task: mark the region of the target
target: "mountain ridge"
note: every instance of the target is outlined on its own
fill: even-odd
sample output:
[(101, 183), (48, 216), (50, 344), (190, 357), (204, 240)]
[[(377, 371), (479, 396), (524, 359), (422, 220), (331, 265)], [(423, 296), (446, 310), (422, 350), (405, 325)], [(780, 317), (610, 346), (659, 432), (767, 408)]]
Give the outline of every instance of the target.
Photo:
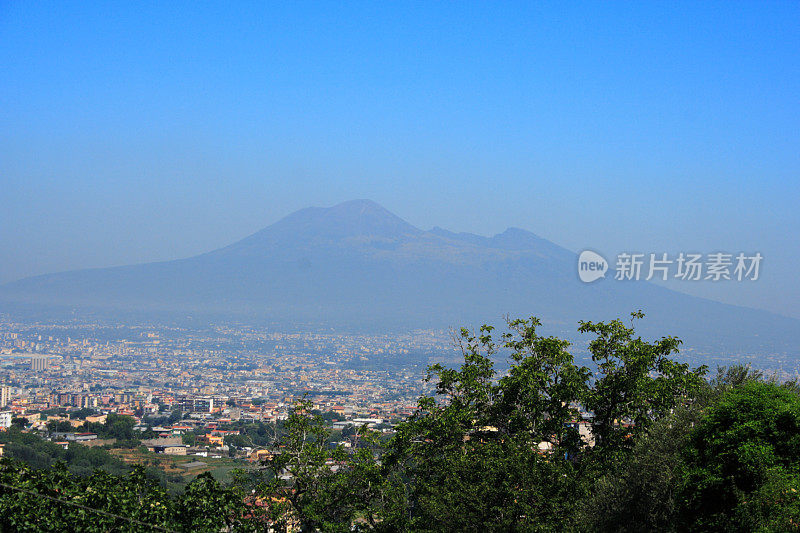
[(464, 325), (496, 321), (504, 315), (519, 316), (537, 315), (550, 323), (574, 326), (580, 319), (607, 320), (643, 308), (653, 322), (660, 325), (652, 331), (682, 336), (695, 347), (710, 343), (703, 338), (710, 337), (717, 346), (756, 353), (785, 352), (796, 353), (800, 342), (800, 321), (752, 309), (736, 307), (691, 296), (647, 283), (604, 280), (591, 284), (581, 284), (576, 275), (577, 255), (524, 229), (510, 228), (491, 237), (449, 231), (437, 227), (425, 232), (370, 200), (356, 200), (329, 207), (303, 208), (228, 246), (179, 260), (48, 274), (24, 279), (0, 286), (0, 310), (22, 305), (110, 311), (203, 314), (241, 319), (333, 324), (376, 329)]

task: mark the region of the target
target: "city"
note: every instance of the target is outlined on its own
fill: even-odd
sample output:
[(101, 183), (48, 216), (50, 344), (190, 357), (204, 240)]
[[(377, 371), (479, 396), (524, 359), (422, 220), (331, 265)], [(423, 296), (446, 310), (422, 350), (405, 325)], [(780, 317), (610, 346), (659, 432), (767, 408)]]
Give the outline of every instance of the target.
[[(33, 427), (44, 429), (48, 421), (66, 419), (71, 411), (90, 409), (99, 415), (113, 413), (134, 417), (138, 423), (177, 410), (185, 415), (184, 426), (175, 424), (159, 436), (180, 435), (187, 421), (193, 421), (192, 428), (213, 424), (215, 430), (232, 421), (276, 422), (286, 418), (288, 410), (299, 398), (308, 397), (319, 411), (337, 414), (337, 420), (356, 424), (365, 420), (388, 431), (392, 423), (412, 413), (419, 397), (432, 389), (424, 380), (427, 361), (413, 356), (410, 363), (403, 362), (409, 353), (454, 354), (452, 339), (445, 331), (420, 331), (403, 335), (384, 336), (269, 333), (254, 327), (210, 327), (201, 332), (174, 328), (100, 327), (96, 324), (62, 326), (27, 325), (3, 321), (0, 325), (0, 382), (4, 383), (0, 406), (14, 417), (31, 419)], [(41, 417), (37, 415), (62, 410), (62, 416)]]

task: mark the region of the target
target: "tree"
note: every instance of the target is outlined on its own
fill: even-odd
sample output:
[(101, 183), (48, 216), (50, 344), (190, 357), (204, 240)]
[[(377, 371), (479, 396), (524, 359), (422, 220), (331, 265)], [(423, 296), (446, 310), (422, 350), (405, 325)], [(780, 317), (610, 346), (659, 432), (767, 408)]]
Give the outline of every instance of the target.
[(180, 496), (171, 497), (155, 479), (148, 477), (142, 467), (135, 467), (126, 475), (112, 475), (100, 470), (85, 476), (71, 476), (63, 463), (57, 463), (50, 469), (36, 470), (3, 457), (0, 461), (0, 531), (82, 531), (91, 532), (188, 531), (197, 532), (242, 531), (263, 531), (266, 523), (264, 511), (237, 486), (222, 486), (208, 473), (199, 475)]
[(774, 383), (748, 381), (724, 394), (709, 410), (692, 435), (686, 454), (686, 467), (680, 485), (682, 499), (680, 513), (683, 529), (691, 531), (787, 531), (800, 529), (800, 395)]
[(247, 435), (239, 434), (235, 434), (231, 435), (224, 436), (224, 444), (234, 447), (239, 448), (249, 447), (253, 447), (253, 444), (251, 440)]
[(175, 424), (181, 420), (183, 415), (180, 409), (176, 409), (171, 412), (171, 413), (167, 420), (167, 423), (171, 425)]
[[(598, 365), (598, 375), (584, 402), (586, 408), (593, 413), (592, 428), (597, 451), (609, 455), (631, 448), (636, 440), (630, 437), (644, 432), (658, 419), (668, 414), (677, 406), (693, 399), (703, 384), (703, 377), (707, 370), (704, 366), (692, 369), (685, 363), (679, 363), (669, 357), (677, 352), (681, 341), (674, 337), (666, 337), (651, 343), (634, 336), (633, 324), (628, 328), (619, 319), (606, 323), (581, 322), (579, 331), (597, 335), (589, 344), (592, 360)], [(632, 321), (643, 318), (644, 314), (640, 311), (631, 314)]]
[(330, 424), (337, 421), (341, 421), (346, 420), (344, 416), (334, 411), (327, 411), (319, 413), (320, 415), (326, 423)]
[(85, 531), (89, 532), (116, 531), (132, 532), (157, 528), (172, 529), (173, 517), (172, 507), (169, 497), (156, 482), (146, 477), (142, 468), (135, 468), (130, 474), (123, 476), (114, 476), (102, 471), (83, 477), (72, 477), (62, 462), (47, 470), (33, 470), (4, 458), (0, 463), (0, 531)]
[(580, 503), (580, 521), (586, 531), (623, 533), (668, 532), (677, 531), (677, 509), (678, 505), (677, 488), (681, 469), (684, 464), (683, 451), (688, 442), (692, 427), (703, 413), (693, 406), (677, 409), (675, 413), (654, 423), (645, 434), (640, 435), (630, 452), (620, 457), (601, 470), (589, 493)]
[(129, 416), (121, 415), (114, 413), (109, 413), (104, 423), (94, 423), (86, 422), (83, 427), (87, 431), (91, 431), (96, 433), (102, 438), (115, 439), (121, 441), (126, 441), (130, 442), (136, 440), (134, 430), (136, 423), (135, 419)]
[(60, 421), (55, 420), (47, 422), (46, 426), (48, 430), (52, 432), (65, 433), (72, 432), (73, 428), (69, 421), (64, 420)]
[(707, 409), (721, 398), (726, 392), (763, 379), (763, 374), (744, 365), (734, 365), (729, 367), (718, 367), (716, 376), (698, 390), (691, 402), (677, 407), (673, 413), (654, 422), (646, 432), (639, 436), (630, 452), (622, 455), (602, 470), (591, 491), (591, 497), (585, 498), (581, 504), (581, 521), (588, 531), (626, 532), (677, 531), (679, 501), (678, 484), (686, 467), (685, 450), (689, 444), (692, 429), (697, 426)]
[(431, 365), (428, 379), (437, 379), (436, 392), (440, 400), (426, 396), (419, 400), (419, 409), (409, 420), (400, 423), (384, 458), (384, 476), (390, 484), (383, 502), (385, 525), (390, 529), (443, 531), (462, 530), (504, 531), (530, 528), (535, 523), (540, 530), (567, 530), (574, 519), (574, 503), (583, 492), (582, 466), (569, 459), (583, 446), (573, 423), (578, 419), (578, 403), (585, 394), (590, 371), (574, 364), (565, 341), (537, 335), (538, 319), (509, 321), (511, 332), (503, 336), (502, 347), (511, 351), (512, 366), (507, 375), (496, 382), (492, 359), (498, 352), (490, 326), (483, 326), (476, 335), (463, 328), (459, 340), (465, 363), (458, 369)]
[(77, 420), (85, 420), (89, 416), (96, 414), (95, 410), (91, 408), (82, 408), (77, 410), (70, 413), (70, 419)]
[(247, 505), (246, 495), (235, 487), (224, 487), (214, 479), (212, 475), (206, 472), (200, 475), (187, 487), (177, 503), (177, 520), (182, 531), (259, 531), (262, 520), (263, 513), (258, 506)]
[(569, 423), (579, 421), (578, 403), (584, 399), (588, 391), (589, 368), (575, 366), (572, 355), (567, 351), (570, 342), (553, 337), (540, 337), (535, 329), (542, 324), (534, 317), (529, 320), (516, 320), (508, 322), (512, 332), (503, 335), (505, 349), (511, 350), (512, 365), (507, 375), (500, 379), (496, 402), (493, 407), (492, 421), (502, 432), (518, 437), (526, 437), (534, 444), (545, 442), (563, 449), (568, 453), (574, 454), (584, 444)]
[(280, 439), (273, 455), (267, 460), (266, 465), (273, 477), (270, 491), (279, 494), (287, 505), (278, 505), (278, 517), (297, 516), (303, 531), (318, 529), (324, 518), (319, 516), (318, 507), (325, 504), (318, 499), (321, 486), (331, 473), (331, 468), (325, 464), (330, 457), (327, 445), (327, 433), (322, 419), (312, 413), (313, 404), (304, 398), (294, 405), (284, 425), (284, 433)]
[(365, 428), (361, 428), (360, 439), (364, 444), (350, 456), (340, 447), (331, 448), (328, 444), (330, 434), (322, 418), (312, 412), (312, 403), (304, 398), (296, 403), (283, 427), (283, 432), (273, 450), (273, 455), (264, 463), (269, 478), (259, 487), (259, 492), (271, 496), (271, 517), (274, 524), (283, 527), (296, 522), (302, 531), (351, 531), (351, 525), (357, 516), (364, 516), (374, 524), (374, 518), (369, 511), (369, 505), (376, 498), (381, 485), (378, 465), (373, 454), (378, 436)]
[[(436, 380), (436, 397), (421, 397), (416, 414), (399, 424), (382, 460), (385, 485), (378, 511), (388, 529), (441, 531), (464, 530), (504, 531), (513, 530), (563, 531), (578, 528), (578, 503), (585, 499), (598, 477), (621, 463), (650, 428), (671, 415), (676, 408), (694, 403), (703, 382), (704, 367), (693, 369), (672, 359), (681, 341), (669, 336), (652, 343), (635, 336), (634, 329), (617, 320), (607, 323), (581, 322), (580, 331), (597, 335), (589, 347), (599, 370), (595, 373), (575, 363), (566, 340), (538, 335), (538, 319), (508, 321), (509, 329), (498, 346), (493, 339), (493, 327), (483, 326), (475, 335), (463, 329), (458, 340), (465, 361), (459, 368), (431, 365), (428, 380)], [(580, 436), (581, 408), (588, 408), (595, 447)], [(508, 373), (497, 379), (492, 362), (503, 350), (511, 355)], [(644, 315), (633, 313), (634, 320)]]

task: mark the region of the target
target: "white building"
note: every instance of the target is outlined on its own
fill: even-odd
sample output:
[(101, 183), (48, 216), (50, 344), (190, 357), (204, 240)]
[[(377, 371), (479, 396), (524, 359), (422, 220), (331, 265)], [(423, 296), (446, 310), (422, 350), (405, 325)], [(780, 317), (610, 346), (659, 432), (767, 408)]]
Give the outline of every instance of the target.
[(12, 413), (10, 412), (0, 412), (0, 428), (6, 429), (10, 427), (11, 425), (12, 417)]

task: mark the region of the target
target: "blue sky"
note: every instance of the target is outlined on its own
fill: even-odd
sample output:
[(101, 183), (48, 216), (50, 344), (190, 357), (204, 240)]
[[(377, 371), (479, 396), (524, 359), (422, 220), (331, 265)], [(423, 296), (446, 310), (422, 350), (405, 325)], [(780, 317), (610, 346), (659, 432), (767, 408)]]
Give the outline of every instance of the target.
[(574, 250), (665, 252), (759, 251), (765, 256), (761, 280), (748, 284), (684, 283), (676, 287), (687, 292), (800, 317), (800, 239), (800, 5), (796, 2), (545, 3), (383, 2), (347, 3), (52, 3), (8, 2), (0, 3), (0, 282), (46, 272), (184, 257), (230, 243), (302, 207), (370, 197), (415, 225), (492, 234), (517, 225)]

